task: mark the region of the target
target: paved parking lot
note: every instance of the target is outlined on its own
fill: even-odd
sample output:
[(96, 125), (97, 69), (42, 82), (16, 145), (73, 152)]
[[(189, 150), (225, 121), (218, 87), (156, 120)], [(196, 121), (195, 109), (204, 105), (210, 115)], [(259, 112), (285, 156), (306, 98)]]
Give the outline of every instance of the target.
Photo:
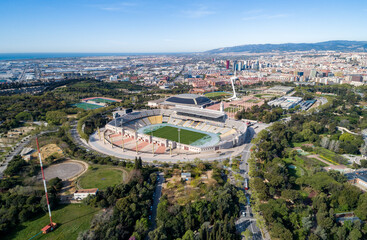
[[(45, 171), (45, 175), (46, 181), (47, 181), (53, 178), (58, 177), (63, 180), (63, 181), (74, 177), (81, 173), (85, 168), (86, 167), (82, 164), (77, 162), (66, 162), (57, 164), (48, 167), (43, 171)], [(39, 178), (41, 178), (41, 172), (38, 177)]]

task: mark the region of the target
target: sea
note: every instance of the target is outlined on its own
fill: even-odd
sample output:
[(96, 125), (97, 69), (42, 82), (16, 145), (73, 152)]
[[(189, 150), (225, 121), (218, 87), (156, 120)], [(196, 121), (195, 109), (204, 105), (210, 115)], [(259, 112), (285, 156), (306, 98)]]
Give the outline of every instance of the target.
[(183, 53), (0, 53), (0, 61), (5, 60), (18, 60), (37, 59), (58, 58), (69, 58), (90, 57), (94, 57), (115, 56), (133, 56), (154, 55), (164, 55), (185, 54)]

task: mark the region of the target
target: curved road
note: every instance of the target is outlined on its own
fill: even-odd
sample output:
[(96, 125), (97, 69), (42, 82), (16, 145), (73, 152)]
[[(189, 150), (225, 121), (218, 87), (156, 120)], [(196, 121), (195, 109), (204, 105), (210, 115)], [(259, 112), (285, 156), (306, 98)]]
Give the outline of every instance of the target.
[[(151, 222), (150, 231), (153, 231), (156, 227), (156, 222), (157, 208), (160, 201), (161, 194), (162, 190), (162, 185), (164, 182), (164, 176), (163, 172), (160, 172), (158, 175), (158, 180), (154, 194), (153, 199), (153, 203), (151, 211), (152, 211), (151, 218)], [(148, 237), (147, 239), (149, 239)]]

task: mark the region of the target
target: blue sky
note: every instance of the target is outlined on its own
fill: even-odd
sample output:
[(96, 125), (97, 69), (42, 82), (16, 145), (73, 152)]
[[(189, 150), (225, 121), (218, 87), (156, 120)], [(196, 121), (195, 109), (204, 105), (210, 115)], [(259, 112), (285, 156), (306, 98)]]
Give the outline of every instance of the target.
[(203, 51), (222, 47), (258, 43), (313, 42), (332, 40), (367, 40), (367, 1), (363, 0), (264, 0), (260, 1), (236, 0), (206, 1), (196, 0), (128, 0), (124, 1), (116, 0), (0, 0), (0, 53), (47, 52), (122, 52), (188, 52)]

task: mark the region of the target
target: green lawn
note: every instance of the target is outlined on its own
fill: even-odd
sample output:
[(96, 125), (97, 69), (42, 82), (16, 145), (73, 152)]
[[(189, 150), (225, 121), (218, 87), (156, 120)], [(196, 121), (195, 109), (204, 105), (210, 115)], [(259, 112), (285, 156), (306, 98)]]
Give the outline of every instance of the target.
[(75, 107), (80, 108), (87, 110), (95, 109), (103, 107), (95, 104), (93, 104), (82, 102), (80, 103), (78, 103), (74, 104)]
[(209, 98), (212, 97), (225, 96), (232, 95), (226, 92), (211, 92), (209, 93), (204, 94), (205, 96)]
[[(174, 141), (179, 142), (178, 139), (178, 128), (168, 126), (164, 126), (164, 127), (154, 130), (152, 132), (148, 132), (145, 134), (150, 134), (153, 132), (153, 136), (163, 138)], [(202, 133), (191, 131), (185, 129), (181, 129), (180, 132), (180, 142), (184, 144), (188, 144), (188, 145), (208, 135)]]
[[(31, 240), (45, 240), (49, 239), (56, 240), (62, 240), (77, 239), (78, 233), (89, 229), (91, 220), (93, 217), (99, 210), (83, 204), (69, 204), (67, 205), (62, 205), (57, 209), (52, 211), (52, 218), (53, 222), (57, 223), (58, 227), (52, 232), (45, 235), (41, 234)], [(22, 224), (11, 233), (6, 236), (2, 236), (1, 239), (26, 240), (30, 238), (40, 232), (43, 227), (49, 223), (49, 219), (48, 214), (44, 214), (43, 216), (33, 220), (26, 222)]]
[(92, 188), (105, 189), (109, 186), (113, 186), (115, 185), (123, 182), (123, 177), (124, 173), (122, 170), (108, 166), (95, 166), (91, 169), (87, 169), (89, 170), (80, 178), (79, 183), (80, 187), (84, 188), (85, 189)]
[(104, 103), (108, 103), (117, 102), (114, 100), (107, 99), (101, 98), (94, 98), (96, 99), (91, 99), (91, 101), (99, 102)]

